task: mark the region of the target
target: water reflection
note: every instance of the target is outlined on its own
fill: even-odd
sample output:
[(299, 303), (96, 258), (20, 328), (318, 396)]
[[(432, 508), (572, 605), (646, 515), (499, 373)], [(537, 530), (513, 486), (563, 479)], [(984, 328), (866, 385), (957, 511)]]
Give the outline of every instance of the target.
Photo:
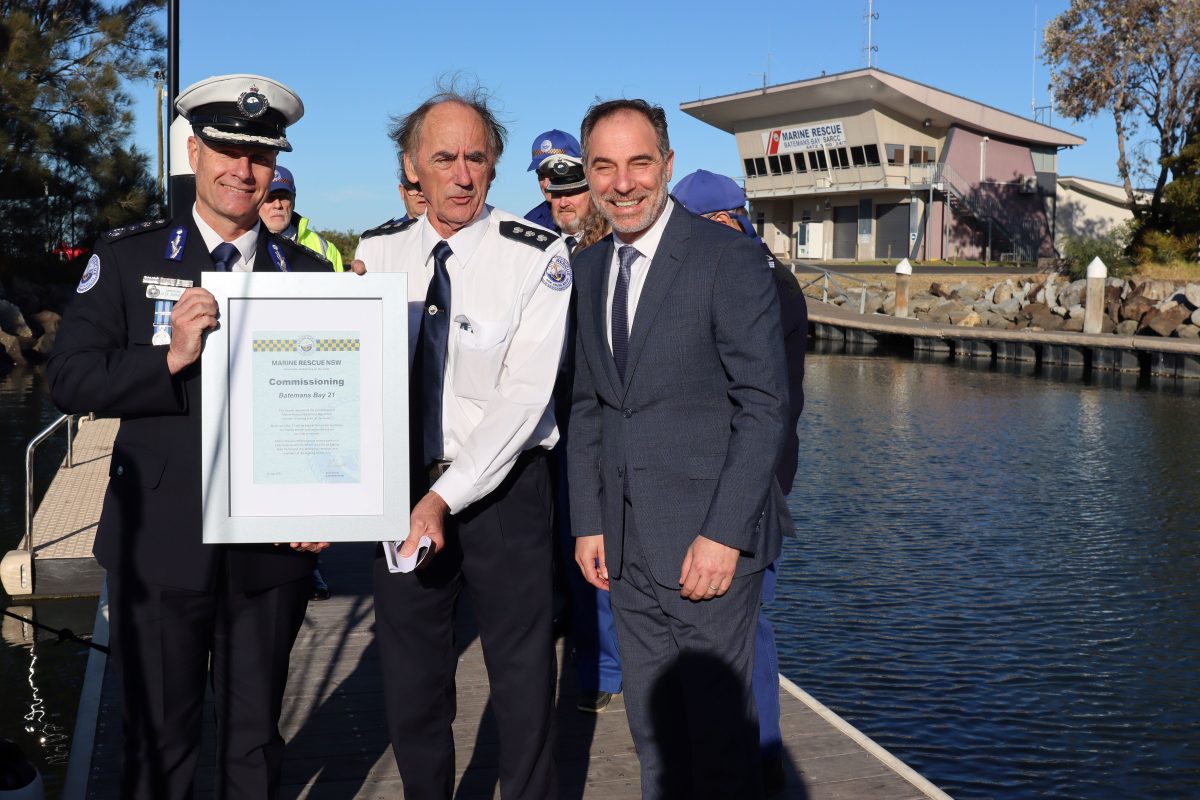
[(865, 356), (810, 354), (806, 412), (801, 421), (801, 473), (788, 500), (800, 534), (784, 547), (779, 601), (770, 612), (778, 625), (783, 672), (958, 798), (1176, 798), (1200, 795), (1200, 683), (1200, 571), (1200, 508), (1194, 500), (1200, 427), (1184, 423), (1200, 411), (1197, 392), (1126, 388), (1118, 392), (1093, 384), (1014, 376), (1001, 369)]

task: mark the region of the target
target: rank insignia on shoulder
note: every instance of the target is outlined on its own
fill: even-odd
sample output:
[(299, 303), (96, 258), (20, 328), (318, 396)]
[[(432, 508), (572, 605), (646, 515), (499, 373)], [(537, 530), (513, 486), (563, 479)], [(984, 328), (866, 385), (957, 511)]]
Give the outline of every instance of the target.
[(509, 221), (499, 222), (499, 232), (506, 238), (525, 243), (544, 251), (555, 241), (559, 239), (557, 235), (537, 227), (532, 227), (524, 223)]
[(85, 293), (95, 286), (98, 281), (100, 276), (101, 262), (98, 254), (93, 254), (90, 258), (81, 277), (80, 283), (77, 287), (76, 292), (80, 294)]
[(378, 236), (397, 233), (406, 230), (416, 223), (418, 218), (411, 218), (407, 219), (394, 219), (384, 223), (376, 227), (363, 232), (360, 236), (360, 240)]
[(572, 271), (568, 260), (562, 256), (556, 255), (549, 261), (542, 279), (542, 283), (554, 291), (563, 291), (570, 288), (572, 281)]
[(161, 219), (119, 227), (108, 231), (103, 234), (104, 238), (109, 241), (113, 241), (124, 237), (130, 235), (159, 229), (167, 224), (166, 220)]
[(184, 247), (186, 243), (187, 235), (187, 227), (181, 224), (172, 231), (169, 238), (164, 256), (166, 259), (178, 262), (182, 260)]

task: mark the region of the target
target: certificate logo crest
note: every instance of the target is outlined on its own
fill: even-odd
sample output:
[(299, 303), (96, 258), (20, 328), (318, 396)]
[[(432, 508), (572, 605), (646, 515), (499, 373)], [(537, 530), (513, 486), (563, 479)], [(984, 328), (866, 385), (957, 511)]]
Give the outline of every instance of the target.
[(304, 336), (297, 340), (297, 349), (301, 352), (308, 353), (313, 352), (316, 348), (316, 342), (311, 336)]

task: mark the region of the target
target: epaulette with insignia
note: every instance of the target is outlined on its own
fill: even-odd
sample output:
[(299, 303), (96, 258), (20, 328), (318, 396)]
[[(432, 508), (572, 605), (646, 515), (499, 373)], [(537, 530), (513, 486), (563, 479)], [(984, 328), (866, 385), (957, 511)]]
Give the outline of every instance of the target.
[(137, 223), (107, 231), (103, 235), (104, 240), (109, 242), (135, 234), (160, 229), (168, 224), (169, 220), (159, 219), (160, 220), (148, 221), (141, 223)]
[(420, 218), (411, 218), (407, 219), (393, 219), (376, 227), (363, 232), (360, 236), (360, 240), (382, 235), (386, 235), (396, 233), (405, 230), (415, 223)]
[(499, 223), (499, 230), (502, 236), (525, 243), (544, 251), (555, 241), (560, 237), (556, 234), (525, 222), (504, 221)]

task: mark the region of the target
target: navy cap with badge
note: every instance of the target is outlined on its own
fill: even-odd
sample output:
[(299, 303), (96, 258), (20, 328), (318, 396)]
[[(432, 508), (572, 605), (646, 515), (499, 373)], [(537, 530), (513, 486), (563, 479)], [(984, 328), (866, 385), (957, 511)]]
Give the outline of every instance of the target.
[(537, 170), (547, 158), (556, 155), (567, 155), (578, 159), (581, 158), (581, 149), (578, 140), (569, 133), (556, 129), (552, 129), (541, 134), (534, 139), (532, 145), (532, 160), (527, 171)]
[(273, 179), (268, 189), (269, 193), (280, 191), (286, 191), (296, 196), (296, 187), (293, 175), (287, 168), (276, 165)]
[(206, 141), (215, 143), (256, 145), (291, 152), (292, 148), (286, 137), (286, 128), (303, 117), (304, 107), (298, 95), (285, 85), (269, 78), (247, 74), (235, 74), (207, 78), (186, 88), (176, 100), (176, 110), (191, 123), (194, 134)]
[[(744, 208), (746, 201), (745, 191), (731, 178), (700, 169), (678, 180), (671, 195), (689, 211), (702, 216), (721, 211), (731, 211)], [(735, 220), (747, 235), (757, 236), (745, 215), (736, 215)]]

